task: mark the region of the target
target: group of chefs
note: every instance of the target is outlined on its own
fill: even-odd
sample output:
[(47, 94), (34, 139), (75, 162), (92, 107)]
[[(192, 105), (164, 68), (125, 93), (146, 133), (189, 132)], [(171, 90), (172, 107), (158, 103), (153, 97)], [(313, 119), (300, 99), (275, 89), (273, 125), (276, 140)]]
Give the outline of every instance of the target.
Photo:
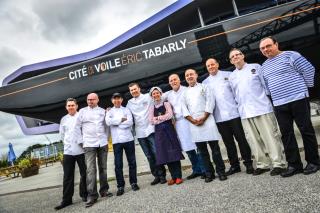
[[(87, 208), (95, 204), (99, 196), (110, 197), (107, 172), (108, 138), (112, 138), (117, 189), (116, 195), (121, 196), (125, 191), (125, 184), (123, 172), (123, 151), (127, 158), (129, 170), (129, 181), (133, 191), (140, 190), (137, 181), (137, 170), (133, 129), (136, 137), (149, 164), (154, 179), (150, 185), (165, 184), (171, 185), (183, 183), (180, 161), (184, 159), (182, 152), (186, 153), (191, 163), (192, 172), (186, 179), (201, 177), (207, 183), (212, 181), (217, 175), (220, 181), (227, 180), (228, 176), (241, 171), (236, 142), (238, 146), (247, 174), (259, 175), (270, 171), (271, 176), (280, 175), (285, 178), (300, 173), (307, 175), (317, 172), (320, 168), (318, 145), (311, 119), (308, 88), (314, 86), (315, 67), (304, 57), (295, 51), (280, 51), (278, 42), (272, 36), (261, 39), (259, 46), (261, 52), (267, 59), (262, 65), (245, 63), (245, 54), (239, 49), (232, 49), (229, 53), (229, 61), (236, 67), (233, 72), (219, 70), (219, 62), (214, 58), (207, 59), (205, 64), (209, 74), (202, 83), (197, 82), (198, 75), (195, 69), (187, 69), (183, 74), (188, 86), (181, 85), (179, 75), (173, 73), (167, 78), (172, 90), (163, 93), (160, 87), (152, 87), (149, 93), (142, 94), (138, 83), (132, 83), (128, 85), (131, 97), (126, 106), (122, 106), (123, 98), (120, 93), (113, 93), (111, 100), (114, 107), (105, 109), (98, 106), (99, 98), (96, 93), (90, 93), (87, 97), (87, 106), (77, 111), (78, 107), (76, 99), (70, 98), (65, 101), (68, 114), (61, 119), (60, 128), (61, 139), (64, 143), (63, 176), (63, 201), (54, 209), (58, 210), (71, 205), (74, 192), (74, 179), (75, 161), (78, 164), (81, 178), (79, 186), (80, 195)], [(307, 165), (303, 167), (293, 125), (294, 121), (301, 133)], [(225, 145), (230, 166), (227, 172), (220, 151), (218, 140), (222, 140)], [(98, 165), (100, 187), (97, 191), (97, 169)], [(167, 166), (171, 177), (167, 181), (165, 164)], [(210, 147), (215, 168), (212, 163), (208, 149)], [(254, 169), (252, 154), (256, 162)]]

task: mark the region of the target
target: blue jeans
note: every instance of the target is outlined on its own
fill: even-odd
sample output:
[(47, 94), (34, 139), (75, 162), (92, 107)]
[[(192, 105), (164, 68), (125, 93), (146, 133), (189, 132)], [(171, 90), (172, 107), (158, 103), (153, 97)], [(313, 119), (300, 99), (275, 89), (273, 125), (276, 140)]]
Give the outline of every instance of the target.
[(165, 177), (166, 175), (166, 171), (164, 166), (162, 165), (156, 165), (156, 158), (155, 143), (154, 132), (147, 137), (143, 138), (138, 138), (139, 143), (144, 153), (147, 158), (150, 168), (151, 172), (154, 177)]
[(192, 166), (193, 174), (201, 174), (205, 173), (205, 170), (201, 156), (199, 152), (197, 154), (196, 150), (191, 150), (186, 152), (190, 161)]
[(134, 141), (130, 141), (130, 142), (123, 143), (113, 144), (114, 156), (115, 171), (117, 183), (117, 187), (124, 187), (125, 183), (123, 173), (123, 151), (124, 149), (127, 158), (129, 170), (129, 178), (130, 184), (138, 183), (137, 182), (137, 170), (135, 152), (135, 146)]

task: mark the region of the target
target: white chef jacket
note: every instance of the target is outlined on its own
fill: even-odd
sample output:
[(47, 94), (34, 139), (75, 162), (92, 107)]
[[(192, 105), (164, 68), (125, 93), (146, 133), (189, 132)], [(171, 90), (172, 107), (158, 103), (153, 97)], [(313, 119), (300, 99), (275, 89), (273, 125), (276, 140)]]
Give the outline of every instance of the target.
[(153, 102), (149, 94), (141, 94), (136, 98), (131, 98), (128, 102), (126, 107), (130, 110), (133, 116), (135, 125), (135, 131), (137, 138), (144, 138), (148, 137), (151, 133), (154, 133), (154, 125), (151, 124), (148, 119), (149, 113), (148, 111)]
[(240, 115), (242, 119), (250, 118), (269, 113), (273, 111), (272, 105), (269, 99), (266, 94), (265, 84), (261, 75), (260, 70), (261, 66), (258, 64), (248, 64), (246, 63), (241, 70), (235, 69), (229, 77), (229, 79), (236, 101), (238, 104), (238, 108)]
[[(105, 120), (107, 125), (110, 126), (112, 141), (113, 144), (121, 143), (125, 143), (134, 140), (131, 130), (133, 130), (131, 128), (133, 124), (133, 119), (130, 110), (122, 106), (118, 107), (120, 108), (112, 107), (106, 114)], [(122, 118), (127, 118), (127, 120), (123, 122), (121, 122)]]
[(67, 155), (79, 155), (84, 153), (84, 152), (83, 148), (79, 145), (82, 143), (82, 136), (81, 134), (75, 135), (75, 128), (76, 120), (78, 116), (79, 112), (73, 115), (68, 114), (63, 117), (62, 118), (60, 122), (59, 133), (64, 145), (64, 154)]
[(221, 138), (216, 125), (215, 120), (212, 114), (214, 107), (214, 97), (207, 86), (200, 83), (198, 83), (192, 87), (187, 87), (183, 95), (182, 108), (184, 118), (185, 117), (190, 116), (194, 118), (194, 119), (199, 118), (204, 116), (205, 112), (211, 113), (203, 125), (199, 126), (194, 125), (190, 123), (190, 129), (193, 142), (203, 142), (207, 141), (220, 140)]
[(213, 92), (214, 97), (215, 95), (215, 102), (214, 117), (217, 123), (227, 121), (236, 118), (240, 117), (237, 107), (237, 104), (234, 97), (229, 81), (229, 76), (232, 72), (218, 70), (217, 74), (215, 75), (209, 75), (202, 83), (209, 86), (209, 87)]
[(79, 112), (79, 115), (77, 119), (76, 126), (77, 135), (80, 131), (81, 132), (83, 136), (83, 147), (99, 147), (106, 146), (108, 141), (109, 133), (109, 128), (105, 123), (105, 109), (102, 108), (98, 106), (93, 108), (89, 107), (82, 108)]
[(182, 110), (182, 101), (184, 92), (186, 89), (186, 87), (181, 85), (178, 91), (171, 90), (166, 93), (166, 98), (173, 108), (174, 116), (176, 121), (175, 125), (178, 137), (183, 151), (186, 151), (195, 150), (196, 148), (195, 144), (192, 142), (191, 137), (190, 126), (190, 122), (184, 118)]

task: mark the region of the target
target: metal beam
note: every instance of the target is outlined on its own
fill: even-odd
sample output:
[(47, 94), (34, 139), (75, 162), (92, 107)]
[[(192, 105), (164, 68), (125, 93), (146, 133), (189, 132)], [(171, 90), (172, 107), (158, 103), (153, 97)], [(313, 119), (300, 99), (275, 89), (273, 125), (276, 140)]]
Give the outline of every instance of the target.
[(168, 26), (169, 35), (172, 36), (172, 33), (170, 24), (166, 25)]
[[(316, 8), (312, 13), (308, 9), (312, 8), (319, 7), (320, 5), (317, 0), (313, 3), (305, 2), (290, 10), (283, 14), (282, 16), (290, 14), (295, 14), (295, 15), (284, 17), (280, 19), (277, 19), (265, 25), (253, 32), (244, 37), (231, 45), (232, 47), (245, 49), (249, 49), (249, 44), (253, 43), (260, 40), (261, 38), (279, 33), (291, 28), (292, 27), (300, 24), (305, 23), (313, 19), (314, 20), (320, 17), (319, 13)], [(305, 12), (296, 13), (300, 11), (304, 11)]]
[(238, 16), (239, 16), (239, 14), (237, 6), (235, 0), (232, 0), (232, 3), (235, 15)]
[(205, 25), (202, 15), (200, 8), (198, 7), (197, 9), (200, 22), (201, 26), (202, 27), (206, 26)]

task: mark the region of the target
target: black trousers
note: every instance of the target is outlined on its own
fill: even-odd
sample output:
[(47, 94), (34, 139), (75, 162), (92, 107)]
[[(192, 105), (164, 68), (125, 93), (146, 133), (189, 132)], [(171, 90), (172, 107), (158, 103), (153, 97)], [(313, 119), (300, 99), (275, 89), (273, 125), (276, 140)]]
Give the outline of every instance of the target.
[(226, 173), (225, 172), (225, 166), (222, 158), (218, 141), (209, 141), (207, 142), (197, 142), (196, 145), (198, 149), (203, 160), (203, 162), (206, 172), (205, 172), (207, 177), (211, 177), (215, 175), (215, 171), (213, 167), (213, 165), (210, 159), (210, 157), (207, 146), (208, 143), (210, 147), (212, 152), (212, 157), (214, 162), (216, 166), (217, 173), (218, 175)]
[(75, 163), (77, 162), (79, 168), (80, 174), (80, 178), (79, 191), (80, 197), (87, 197), (86, 180), (86, 170), (85, 157), (84, 153), (79, 155), (74, 155), (76, 156), (68, 155), (64, 155), (63, 160), (63, 169), (64, 173), (63, 182), (63, 202), (68, 202), (72, 201), (72, 199), (74, 192), (74, 183)]
[(226, 147), (227, 153), (230, 163), (231, 167), (238, 167), (240, 166), (236, 145), (234, 139), (235, 138), (238, 143), (241, 155), (244, 162), (243, 162), (246, 167), (248, 166), (252, 166), (251, 151), (250, 147), (246, 139), (244, 131), (242, 125), (241, 120), (239, 117), (228, 121), (222, 122), (217, 123), (217, 126), (220, 133), (222, 137), (224, 143)]
[(135, 145), (134, 141), (128, 141), (130, 142), (113, 144), (114, 156), (115, 171), (117, 183), (117, 187), (123, 187), (125, 186), (125, 182), (123, 172), (123, 152), (124, 150), (127, 159), (129, 170), (129, 180), (130, 184), (138, 183), (137, 182), (137, 170), (135, 152)]
[(298, 146), (294, 132), (293, 122), (294, 120), (302, 136), (303, 143), (305, 152), (305, 158), (308, 163), (319, 165), (319, 156), (317, 139), (316, 138), (314, 128), (313, 128), (310, 116), (310, 105), (309, 100), (306, 98), (299, 100), (295, 101), (279, 106), (275, 106), (275, 113), (280, 129), (282, 136), (282, 140), (284, 147), (286, 158), (288, 165), (297, 168), (302, 168), (303, 166), (300, 156)]
[(168, 168), (172, 178), (172, 179), (176, 180), (174, 179), (180, 178), (180, 179), (182, 178), (181, 163), (180, 161), (177, 161), (173, 162), (167, 163)]

